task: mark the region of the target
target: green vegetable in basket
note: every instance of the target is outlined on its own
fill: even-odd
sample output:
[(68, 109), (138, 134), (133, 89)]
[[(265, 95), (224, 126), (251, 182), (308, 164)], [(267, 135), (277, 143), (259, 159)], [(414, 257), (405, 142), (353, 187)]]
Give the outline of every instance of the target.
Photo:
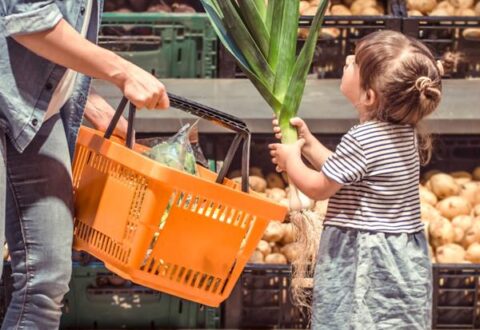
[[(283, 143), (294, 143), (298, 138), (296, 129), (290, 125), (290, 119), (296, 116), (302, 98), (307, 77), (315, 49), (319, 31), (329, 0), (323, 0), (316, 13), (307, 39), (298, 56), (296, 52), (297, 48), (297, 34), (299, 23), (299, 1), (287, 0), (269, 0), (267, 5), (264, 0), (201, 0), (204, 7), (220, 39), (236, 60), (241, 68), (273, 110), (280, 123)], [(301, 210), (311, 202), (291, 184), (290, 205), (293, 210)]]
[(189, 123), (181, 128), (179, 132), (172, 137), (151, 147), (151, 149), (144, 154), (152, 159), (169, 167), (184, 171), (191, 174), (197, 174), (195, 156), (188, 138), (190, 127)]

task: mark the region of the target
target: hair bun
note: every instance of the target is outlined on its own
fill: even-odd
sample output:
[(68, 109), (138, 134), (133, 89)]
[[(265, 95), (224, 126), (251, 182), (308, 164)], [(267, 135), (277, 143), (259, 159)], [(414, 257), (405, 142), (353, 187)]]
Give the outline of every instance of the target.
[(417, 79), (415, 83), (415, 87), (418, 91), (423, 93), (428, 88), (431, 86), (432, 82), (431, 78), (430, 78), (426, 76), (422, 76)]

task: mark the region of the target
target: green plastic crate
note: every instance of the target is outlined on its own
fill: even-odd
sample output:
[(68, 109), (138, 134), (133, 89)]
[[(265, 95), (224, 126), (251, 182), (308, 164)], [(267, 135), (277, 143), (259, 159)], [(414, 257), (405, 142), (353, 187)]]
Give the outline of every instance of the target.
[(207, 307), (146, 288), (127, 282), (119, 287), (108, 284), (102, 285), (106, 277), (112, 274), (100, 263), (92, 263), (85, 266), (74, 264), (72, 278), (70, 285), (70, 292), (65, 296), (61, 329), (174, 329), (178, 328), (189, 329), (195, 328), (216, 329), (220, 327), (220, 309)]
[(218, 40), (206, 14), (133, 13), (105, 13), (102, 17), (102, 22), (99, 39), (99, 45), (114, 51), (121, 56), (150, 72), (153, 70), (158, 77), (165, 78), (215, 78), (217, 74), (217, 46)]

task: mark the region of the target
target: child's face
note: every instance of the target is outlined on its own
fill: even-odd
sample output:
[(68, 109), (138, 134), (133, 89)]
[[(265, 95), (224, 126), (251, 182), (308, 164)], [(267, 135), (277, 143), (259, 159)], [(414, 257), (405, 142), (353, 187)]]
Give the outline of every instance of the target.
[(355, 62), (355, 55), (347, 56), (340, 88), (341, 91), (350, 102), (356, 107), (357, 107), (360, 101), (361, 95), (360, 79), (358, 66)]

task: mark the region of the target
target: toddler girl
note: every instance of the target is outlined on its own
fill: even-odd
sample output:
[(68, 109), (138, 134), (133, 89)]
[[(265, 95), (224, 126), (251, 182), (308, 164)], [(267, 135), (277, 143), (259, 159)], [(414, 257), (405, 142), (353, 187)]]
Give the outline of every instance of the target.
[[(355, 55), (347, 58), (340, 89), (358, 112), (360, 123), (349, 130), (333, 153), (315, 139), (304, 122), (297, 117), (291, 121), (297, 127), (300, 139), (297, 143), (289, 145), (276, 144), (270, 145), (272, 160), (278, 171), (286, 171), (293, 184), (316, 201), (330, 198), (315, 270), (312, 327), (316, 329), (431, 329), (431, 266), (428, 247), (421, 220), (418, 184), (420, 163), (428, 161), (430, 153), (429, 138), (417, 132), (417, 127), (423, 118), (432, 113), (439, 104), (442, 92), (441, 80), (442, 68), (424, 45), (397, 32), (383, 31), (368, 35), (358, 43)], [(306, 166), (302, 160), (302, 154), (316, 170)], [(281, 139), (281, 132), (274, 121), (276, 136)]]

